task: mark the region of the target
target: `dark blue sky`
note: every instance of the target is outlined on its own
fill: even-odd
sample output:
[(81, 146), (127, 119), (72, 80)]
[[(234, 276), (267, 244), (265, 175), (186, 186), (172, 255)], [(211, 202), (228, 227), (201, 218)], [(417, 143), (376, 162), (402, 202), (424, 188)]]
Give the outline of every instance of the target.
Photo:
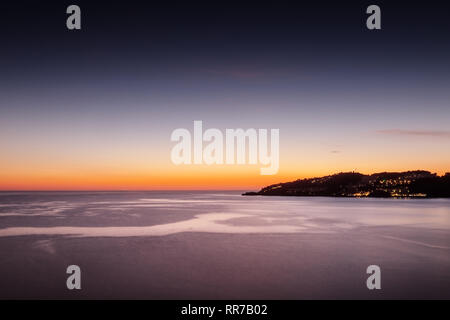
[(63, 2), (41, 4), (1, 5), (1, 84), (11, 95), (12, 102), (23, 89), (44, 93), (47, 89), (67, 95), (76, 90), (82, 94), (99, 96), (112, 91), (139, 95), (144, 91), (153, 91), (155, 97), (166, 98), (200, 93), (201, 97), (242, 94), (285, 95), (302, 92), (369, 91), (376, 95), (398, 90), (403, 94), (405, 90), (413, 93), (419, 88), (431, 90), (429, 94), (439, 96), (441, 87), (446, 87), (449, 79), (450, 35), (449, 9), (438, 2), (422, 5), (396, 1), (394, 6), (388, 2), (378, 2), (382, 9), (382, 31), (370, 31), (365, 28), (365, 9), (371, 2), (321, 3), (317, 5), (239, 5), (187, 4), (165, 7), (152, 5), (147, 1), (128, 2), (119, 4), (97, 1), (77, 2), (82, 9), (82, 30), (73, 32), (65, 28), (65, 9), (68, 4)]

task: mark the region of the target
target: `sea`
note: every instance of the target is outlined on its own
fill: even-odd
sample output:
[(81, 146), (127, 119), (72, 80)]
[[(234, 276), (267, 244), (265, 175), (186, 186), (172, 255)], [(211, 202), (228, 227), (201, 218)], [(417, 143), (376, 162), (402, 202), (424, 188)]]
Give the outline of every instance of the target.
[[(242, 191), (143, 191), (61, 192), (0, 192), (0, 299), (330, 299), (450, 299), (450, 199), (398, 199), (256, 196), (242, 196)], [(79, 266), (81, 289), (67, 288), (68, 266)], [(370, 266), (378, 266), (380, 288), (369, 288)]]

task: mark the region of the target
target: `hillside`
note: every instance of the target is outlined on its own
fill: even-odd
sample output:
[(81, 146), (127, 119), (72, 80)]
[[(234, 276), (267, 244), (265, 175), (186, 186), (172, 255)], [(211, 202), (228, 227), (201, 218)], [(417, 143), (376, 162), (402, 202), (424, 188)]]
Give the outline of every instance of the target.
[(417, 170), (419, 171), (395, 172), (386, 172), (369, 175), (353, 172), (341, 173), (317, 178), (301, 179), (291, 182), (281, 183), (268, 186), (263, 188), (257, 192), (247, 192), (242, 195), (295, 196), (321, 196), (344, 197), (427, 197), (450, 197), (450, 172), (441, 177), (428, 171)]

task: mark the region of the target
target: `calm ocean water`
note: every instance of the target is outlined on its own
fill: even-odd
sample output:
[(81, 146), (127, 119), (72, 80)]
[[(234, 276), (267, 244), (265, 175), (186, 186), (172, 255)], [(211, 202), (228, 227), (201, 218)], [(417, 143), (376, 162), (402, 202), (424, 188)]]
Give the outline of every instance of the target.
[[(237, 191), (156, 192), (0, 192), (0, 248), (2, 252), (0, 294), (1, 298), (52, 298), (266, 298), (359, 298), (450, 297), (450, 199), (357, 199), (337, 198), (243, 197)], [(83, 289), (78, 292), (69, 292), (65, 287), (65, 265), (79, 264), (83, 271)], [(376, 293), (365, 288), (366, 267), (372, 264), (381, 265), (383, 277), (383, 289)]]

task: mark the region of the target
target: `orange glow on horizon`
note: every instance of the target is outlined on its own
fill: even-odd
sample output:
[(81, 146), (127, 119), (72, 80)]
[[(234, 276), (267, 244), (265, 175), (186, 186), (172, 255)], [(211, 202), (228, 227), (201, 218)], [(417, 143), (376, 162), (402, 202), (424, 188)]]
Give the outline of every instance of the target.
[(127, 172), (123, 171), (117, 172), (94, 172), (90, 171), (70, 172), (46, 172), (40, 171), (0, 173), (0, 190), (4, 191), (23, 190), (35, 191), (52, 190), (58, 191), (83, 190), (205, 190), (257, 190), (268, 185), (292, 181), (299, 179), (317, 177), (343, 172), (355, 171), (365, 174), (371, 174), (377, 172), (388, 171), (429, 170), (443, 176), (448, 170), (443, 169), (434, 171), (426, 168), (410, 168), (402, 169), (394, 168), (379, 170), (355, 170), (347, 168), (339, 168), (324, 170), (317, 168), (306, 170), (295, 170), (293, 166), (288, 170), (280, 170), (278, 174), (269, 176), (259, 175), (259, 167), (247, 166), (222, 166), (214, 167), (200, 166), (174, 167), (170, 170), (159, 170), (159, 173), (139, 172)]

